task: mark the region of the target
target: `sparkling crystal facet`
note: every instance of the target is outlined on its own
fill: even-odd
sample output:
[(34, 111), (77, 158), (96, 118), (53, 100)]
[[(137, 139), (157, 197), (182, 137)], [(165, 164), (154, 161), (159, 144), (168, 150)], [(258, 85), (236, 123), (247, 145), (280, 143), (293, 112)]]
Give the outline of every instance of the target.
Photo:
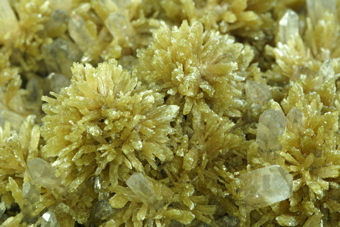
[(68, 19), (68, 15), (67, 14), (64, 10), (58, 9), (52, 13), (52, 14), (49, 21), (45, 24), (45, 30), (50, 37), (56, 37), (60, 35), (64, 32), (65, 32), (67, 28), (66, 23)]
[(94, 38), (89, 31), (86, 26), (86, 23), (82, 17), (78, 15), (72, 15), (69, 20), (68, 26), (68, 30), (71, 37), (75, 42), (80, 49), (84, 52), (88, 49), (94, 44)]
[(322, 19), (323, 16), (326, 11), (335, 15), (336, 17), (336, 11), (337, 7), (336, 4), (336, 0), (308, 0), (306, 1), (307, 5), (308, 16), (309, 16), (311, 20), (313, 25), (315, 26), (320, 19)]
[(251, 81), (250, 80), (246, 81), (245, 89), (247, 98), (251, 103), (255, 103), (261, 106), (271, 99), (271, 94), (269, 89), (267, 85), (259, 83), (255, 81)]
[(32, 217), (32, 213), (34, 212), (36, 208), (35, 204), (40, 201), (40, 190), (32, 183), (34, 182), (25, 181), (23, 185), (22, 194), (23, 197), (22, 212), (24, 216), (24, 219), (22, 219), (28, 223), (33, 223), (39, 218), (37, 217)]
[(274, 153), (272, 152), (277, 151), (282, 149), (282, 145), (278, 144), (278, 136), (284, 134), (286, 128), (286, 124), (287, 120), (283, 113), (279, 110), (270, 109), (263, 112), (260, 117), (259, 120), (256, 139), (259, 149), (259, 153), (263, 156), (269, 159), (274, 157)]
[(321, 66), (317, 74), (315, 76), (320, 78), (320, 84), (325, 82), (330, 79), (334, 78), (335, 74), (332, 61), (331, 59), (327, 59), (329, 60), (325, 60), (323, 64)]
[(126, 183), (131, 190), (135, 193), (137, 197), (147, 204), (154, 204), (156, 201), (156, 197), (155, 192), (151, 184), (148, 180), (143, 174), (139, 173), (134, 173), (126, 182)]
[(106, 200), (102, 200), (98, 202), (97, 203), (95, 206), (94, 217), (97, 219), (102, 220), (107, 219), (112, 213), (113, 215), (113, 210), (109, 203), (110, 202), (104, 201)]
[(59, 224), (56, 218), (56, 216), (54, 212), (54, 211), (51, 210), (47, 212), (42, 215), (42, 218), (41, 227), (59, 227)]
[(287, 10), (287, 11), (281, 19), (279, 23), (279, 41), (284, 44), (286, 44), (287, 43), (289, 39), (294, 39), (295, 35), (299, 33), (299, 20), (298, 16), (295, 12), (291, 10)]
[(14, 13), (12, 8), (9, 3), (8, 0), (0, 0), (0, 42), (2, 41), (9, 40), (12, 36), (12, 35), (18, 31), (19, 27), (17, 19)]
[(284, 200), (288, 198), (292, 195), (293, 185), (293, 178), (288, 172), (278, 165), (274, 165), (252, 171), (239, 177), (239, 178), (243, 183), (243, 187), (240, 188), (238, 192), (243, 199), (246, 209), (251, 210), (267, 206), (280, 201)]
[(289, 112), (287, 115), (287, 128), (291, 131), (298, 135), (300, 135), (305, 128), (304, 117), (303, 113), (296, 107), (293, 107)]
[(59, 93), (62, 88), (67, 87), (70, 85), (70, 81), (67, 77), (62, 74), (59, 74), (51, 73), (47, 78), (50, 84), (51, 90), (52, 91), (58, 93)]

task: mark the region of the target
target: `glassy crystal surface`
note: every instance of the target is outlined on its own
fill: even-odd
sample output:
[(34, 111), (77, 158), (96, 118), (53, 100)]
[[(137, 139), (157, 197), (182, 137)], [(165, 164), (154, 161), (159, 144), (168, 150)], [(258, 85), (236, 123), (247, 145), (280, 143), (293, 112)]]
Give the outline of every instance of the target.
[(35, 204), (40, 201), (40, 190), (31, 182), (25, 181), (23, 185), (22, 194), (23, 197), (22, 212), (24, 216), (23, 221), (27, 222), (28, 223), (33, 223), (39, 218), (37, 217), (32, 217), (32, 213), (34, 212), (36, 208)]
[(251, 103), (255, 103), (261, 106), (271, 99), (271, 94), (269, 89), (267, 85), (259, 83), (255, 81), (251, 81), (250, 80), (246, 81), (245, 89), (247, 98)]
[(81, 16), (75, 14), (70, 17), (68, 25), (68, 30), (71, 37), (75, 42), (80, 49), (84, 52), (91, 46), (93, 45), (94, 41), (94, 40), (86, 26), (85, 22)]
[(66, 31), (67, 27), (65, 23), (66, 23), (68, 19), (68, 15), (67, 14), (64, 10), (60, 9), (56, 9), (52, 14), (48, 22), (44, 25), (45, 30), (50, 37), (56, 37), (60, 35), (65, 31)]
[(61, 88), (68, 87), (70, 85), (70, 81), (67, 77), (62, 74), (51, 73), (47, 78), (50, 84), (51, 91), (58, 93), (60, 92)]
[(135, 33), (133, 28), (129, 20), (123, 15), (116, 12), (112, 13), (111, 13), (105, 21), (105, 24), (109, 30), (113, 37), (117, 38), (122, 41), (126, 39), (127, 38), (131, 39), (134, 37)]
[(6, 210), (6, 207), (5, 202), (0, 202), (0, 219), (2, 217)]
[(0, 41), (3, 41), (8, 40), (12, 37), (13, 33), (17, 32), (19, 28), (17, 19), (14, 13), (12, 8), (9, 3), (8, 0), (0, 0)]
[(293, 178), (288, 172), (278, 165), (274, 165), (252, 171), (246, 174), (241, 175), (239, 178), (243, 183), (243, 187), (240, 188), (238, 192), (243, 199), (245, 206), (247, 210), (251, 210), (256, 209), (270, 205), (274, 203), (279, 202), (288, 198), (292, 195), (293, 185)]
[(273, 158), (275, 154), (274, 151), (282, 150), (282, 146), (278, 142), (278, 136), (284, 134), (286, 128), (286, 124), (287, 120), (283, 113), (279, 110), (270, 109), (263, 112), (260, 117), (259, 120), (256, 139), (259, 149), (259, 153), (263, 156), (269, 159)]
[(97, 203), (95, 206), (94, 217), (97, 219), (102, 220), (107, 219), (112, 213), (113, 215), (113, 210), (109, 203), (110, 202), (104, 201), (106, 200), (102, 200), (98, 202)]
[(298, 16), (295, 12), (291, 10), (287, 10), (287, 11), (284, 15), (279, 22), (279, 41), (284, 44), (286, 44), (287, 43), (289, 39), (294, 39), (295, 35), (299, 33), (299, 20)]
[(289, 112), (287, 115), (287, 128), (291, 131), (298, 135), (300, 135), (305, 128), (304, 117), (303, 113), (296, 107), (293, 107)]
[(326, 11), (335, 15), (336, 17), (336, 11), (337, 7), (336, 4), (336, 0), (307, 0), (306, 2), (307, 6), (308, 16), (309, 16), (311, 20), (313, 25), (315, 26), (320, 19), (322, 19), (323, 16)]
[(155, 192), (151, 184), (148, 180), (143, 174), (139, 173), (134, 173), (126, 182), (126, 183), (131, 190), (135, 193), (137, 197), (147, 204), (154, 204), (156, 201), (156, 197)]
[(330, 79), (334, 78), (335, 75), (332, 60), (330, 59), (328, 59), (324, 61), (324, 62), (321, 66), (316, 76), (320, 78), (320, 81), (319, 86), (322, 82), (323, 83)]
[(70, 68), (73, 64), (73, 62), (79, 62), (82, 56), (82, 53), (74, 43), (64, 40), (58, 38), (52, 43), (47, 45), (43, 45), (42, 50), (43, 55), (44, 59), (48, 72), (52, 73), (53, 72), (58, 74), (62, 74), (69, 78), (73, 76)]
[(41, 227), (59, 227), (59, 224), (56, 218), (56, 216), (54, 212), (54, 211), (51, 210), (47, 212), (42, 215)]
[(27, 168), (28, 174), (32, 181), (39, 185), (40, 185), (50, 190), (55, 190), (57, 189), (60, 193), (61, 187), (59, 181), (55, 175), (56, 171), (53, 166), (49, 163), (40, 158), (36, 158), (29, 160), (27, 163)]

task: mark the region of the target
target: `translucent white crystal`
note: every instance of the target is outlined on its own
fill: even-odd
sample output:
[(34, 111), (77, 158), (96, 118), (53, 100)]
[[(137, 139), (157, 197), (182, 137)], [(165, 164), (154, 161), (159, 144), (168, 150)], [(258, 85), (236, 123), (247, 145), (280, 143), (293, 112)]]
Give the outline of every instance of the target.
[(132, 2), (132, 0), (113, 0), (118, 7), (122, 9), (123, 8), (124, 8)]
[(282, 201), (288, 198), (292, 195), (293, 187), (293, 177), (288, 172), (278, 165), (274, 165), (252, 171), (246, 174), (241, 175), (239, 178), (243, 183), (243, 186), (237, 191), (241, 197), (247, 210), (251, 210), (256, 209), (270, 205), (277, 202)]
[(17, 32), (19, 28), (18, 21), (15, 15), (11, 6), (8, 1), (9, 0), (0, 0), (0, 42), (7, 40), (9, 40), (13, 35), (13, 34)]
[(287, 10), (287, 11), (284, 15), (279, 22), (279, 41), (284, 44), (286, 44), (287, 43), (289, 39), (294, 39), (295, 35), (299, 33), (299, 18), (297, 14), (293, 11), (291, 10)]
[(291, 131), (298, 135), (300, 135), (305, 128), (304, 117), (303, 113), (296, 107), (293, 107), (289, 112), (287, 115), (287, 128)]
[(63, 193), (63, 189), (61, 186), (59, 181), (55, 175), (56, 171), (53, 166), (49, 163), (40, 158), (36, 158), (29, 160), (27, 163), (27, 170), (28, 174), (32, 181), (41, 186), (52, 191), (56, 190), (60, 193)]
[(252, 103), (255, 103), (261, 106), (271, 99), (271, 94), (269, 89), (267, 85), (259, 83), (255, 81), (247, 80), (246, 83), (245, 87), (246, 95), (247, 99)]
[(51, 210), (47, 212), (42, 215), (41, 227), (59, 227), (59, 224), (56, 218), (56, 216), (54, 212), (54, 211)]
[(82, 17), (78, 15), (75, 14), (70, 17), (68, 25), (68, 30), (71, 37), (75, 42), (80, 49), (84, 52), (91, 47), (94, 43), (94, 39), (87, 28), (86, 24)]
[(129, 20), (123, 15), (119, 13), (115, 12), (113, 13), (111, 13), (105, 21), (105, 24), (112, 35), (113, 37), (117, 38), (122, 41), (129, 37), (130, 41), (135, 36), (135, 32)]
[(95, 206), (94, 215), (95, 218), (101, 220), (107, 219), (109, 216), (113, 214), (113, 209), (110, 205), (108, 201), (102, 200), (98, 202), (97, 202)]
[(283, 113), (279, 110), (270, 109), (263, 112), (260, 117), (259, 120), (256, 139), (259, 149), (259, 153), (263, 156), (269, 159), (274, 157), (274, 151), (282, 150), (282, 146), (278, 142), (278, 136), (284, 134), (286, 128), (286, 124), (287, 120)]
[(123, 56), (119, 62), (119, 63), (124, 69), (131, 70), (132, 67), (138, 64), (138, 61), (136, 57), (130, 55), (128, 56)]
[(152, 186), (152, 185), (144, 175), (140, 173), (134, 173), (126, 182), (126, 183), (131, 190), (135, 193), (135, 195), (145, 203), (148, 204), (154, 204), (156, 201), (156, 197), (155, 192)]
[(0, 219), (5, 212), (6, 210), (6, 207), (5, 202), (0, 202)]
[(54, 93), (59, 93), (61, 89), (61, 88), (68, 87), (70, 84), (70, 79), (69, 79), (65, 76), (61, 74), (59, 74), (51, 73), (47, 78), (50, 84), (51, 91), (56, 92)]
[(59, 35), (68, 28), (67, 27), (65, 23), (66, 23), (68, 19), (68, 15), (67, 14), (64, 10), (58, 9), (56, 9), (52, 14), (50, 17), (49, 21), (44, 25), (45, 30), (48, 34), (49, 36), (54, 37), (58, 36)]
[(62, 74), (69, 78), (73, 76), (70, 68), (74, 62), (79, 62), (82, 56), (82, 52), (79, 49), (74, 43), (64, 40), (58, 38), (51, 43), (52, 44), (44, 45), (43, 44), (42, 51), (46, 67), (49, 73), (53, 73)]
[(37, 217), (32, 217), (32, 213), (35, 211), (36, 207), (36, 206), (33, 205), (40, 201), (40, 190), (31, 182), (25, 181), (23, 185), (22, 194), (23, 197), (22, 212), (24, 216), (23, 220), (27, 222), (28, 223), (33, 223), (39, 218)]
[(308, 0), (306, 1), (307, 5), (308, 16), (309, 16), (311, 20), (313, 25), (315, 26), (319, 20), (323, 17), (325, 12), (327, 11), (332, 14), (336, 17), (336, 8), (337, 10), (336, 0)]
[(315, 76), (320, 78), (320, 81), (319, 86), (322, 82), (323, 83), (330, 79), (333, 79), (335, 75), (332, 60), (330, 59), (328, 59), (324, 61), (324, 62), (321, 66), (317, 74)]

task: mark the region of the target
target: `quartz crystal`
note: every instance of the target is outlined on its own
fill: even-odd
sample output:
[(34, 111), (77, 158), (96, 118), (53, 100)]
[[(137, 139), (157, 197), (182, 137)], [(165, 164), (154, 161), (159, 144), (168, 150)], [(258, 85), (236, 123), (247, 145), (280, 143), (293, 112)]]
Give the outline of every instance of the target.
[(95, 206), (94, 215), (95, 218), (101, 220), (107, 219), (109, 216), (113, 214), (113, 209), (110, 205), (108, 201), (102, 200), (98, 202), (97, 202)]
[(336, 17), (336, 11), (337, 7), (336, 4), (336, 0), (308, 0), (306, 1), (307, 5), (307, 8), (308, 14), (310, 18), (313, 25), (315, 26), (320, 19), (322, 19), (323, 16), (326, 11), (327, 11), (332, 14)]
[(125, 16), (116, 12), (112, 13), (111, 13), (105, 21), (105, 24), (109, 30), (113, 37), (117, 38), (118, 40), (123, 41), (127, 38), (129, 38), (131, 42), (131, 40), (135, 35), (134, 29), (133, 28), (131, 24)]
[(282, 201), (288, 198), (292, 195), (293, 185), (293, 178), (288, 172), (278, 165), (274, 165), (252, 171), (248, 173), (242, 175), (238, 178), (243, 182), (243, 186), (237, 191), (241, 197), (247, 210), (251, 210), (261, 208), (272, 204), (278, 202)]
[(246, 82), (245, 89), (247, 98), (250, 102), (251, 103), (255, 103), (261, 106), (271, 99), (271, 94), (269, 89), (267, 85), (259, 83), (255, 81), (247, 80)]
[(116, 5), (120, 8), (122, 9), (129, 5), (132, 1), (133, 0), (113, 0)]
[(156, 197), (155, 192), (152, 186), (152, 185), (144, 175), (140, 173), (134, 173), (126, 182), (126, 183), (130, 189), (134, 192), (137, 197), (145, 203), (148, 204), (155, 204), (156, 200)]
[(63, 193), (63, 189), (59, 181), (55, 175), (56, 171), (53, 166), (49, 163), (40, 158), (36, 158), (29, 160), (27, 163), (27, 170), (28, 174), (32, 181), (39, 185), (40, 185), (52, 191), (56, 190), (60, 193)]
[(78, 15), (75, 14), (70, 17), (68, 25), (68, 30), (71, 37), (75, 42), (80, 49), (84, 52), (94, 45), (94, 38), (91, 34), (89, 30), (87, 28), (86, 23), (82, 17)]
[(40, 190), (32, 183), (34, 182), (25, 181), (23, 185), (22, 194), (23, 197), (22, 212), (24, 216), (24, 219), (22, 219), (28, 223), (34, 223), (37, 219), (39, 217), (32, 217), (32, 214), (35, 210), (35, 204), (40, 201)]
[(270, 109), (263, 112), (260, 117), (259, 120), (256, 139), (259, 148), (259, 152), (264, 158), (271, 159), (276, 156), (274, 152), (282, 149), (282, 145), (278, 144), (278, 136), (284, 134), (286, 128), (286, 124), (287, 120), (283, 113), (279, 110)]
[(0, 202), (0, 219), (2, 217), (6, 210), (6, 207), (5, 202)]
[(305, 128), (304, 118), (303, 114), (297, 107), (293, 107), (289, 112), (287, 115), (287, 128), (291, 131), (298, 135), (300, 135)]
[(59, 227), (59, 224), (56, 218), (56, 216), (54, 212), (54, 211), (51, 210), (47, 212), (42, 215), (41, 227)]
[(0, 0), (0, 43), (10, 39), (13, 35), (14, 33), (18, 31), (19, 27), (17, 19), (14, 13), (12, 8), (9, 3), (8, 0)]
[(68, 15), (67, 14), (64, 10), (58, 9), (57, 8), (52, 14), (49, 21), (45, 24), (45, 30), (50, 37), (56, 37), (60, 35), (64, 32), (65, 32), (67, 28), (66, 23), (68, 19)]
[(64, 40), (58, 38), (50, 44), (43, 45), (42, 50), (43, 55), (44, 59), (48, 72), (53, 73), (60, 73), (64, 75), (69, 78), (73, 76), (70, 68), (73, 64), (73, 62), (79, 62), (82, 56), (82, 53), (74, 43)]
[(279, 42), (281, 42), (283, 44), (287, 44), (288, 40), (290, 39), (294, 39), (295, 35), (299, 33), (299, 18), (297, 14), (293, 11), (291, 10), (287, 10), (287, 11), (284, 15), (279, 22)]
[(319, 77), (319, 83), (317, 85), (318, 87), (323, 83), (330, 79), (334, 78), (335, 74), (332, 61), (331, 59), (327, 59), (329, 60), (325, 60), (321, 66), (317, 74), (316, 73), (316, 77)]
[(54, 93), (59, 93), (61, 89), (70, 85), (70, 81), (67, 77), (62, 74), (51, 73), (47, 78), (50, 84), (51, 91), (56, 92)]

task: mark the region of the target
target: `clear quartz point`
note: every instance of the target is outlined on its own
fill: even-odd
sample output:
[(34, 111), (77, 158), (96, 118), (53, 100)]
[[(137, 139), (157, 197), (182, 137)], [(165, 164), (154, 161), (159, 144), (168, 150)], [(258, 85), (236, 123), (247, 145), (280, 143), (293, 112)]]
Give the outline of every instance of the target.
[(279, 42), (281, 42), (283, 44), (287, 44), (288, 40), (290, 39), (294, 39), (295, 35), (297, 35), (299, 32), (299, 18), (297, 14), (293, 11), (291, 10), (287, 10), (287, 11), (284, 15), (279, 22)]
[(36, 158), (29, 160), (27, 163), (27, 168), (28, 174), (32, 181), (41, 186), (44, 187), (49, 190), (53, 191), (57, 191), (60, 193), (64, 193), (64, 189), (60, 184), (59, 180), (58, 179), (55, 175), (56, 171), (54, 167), (49, 163), (40, 158)]
[(110, 205), (108, 201), (102, 200), (98, 202), (97, 202), (95, 206), (94, 215), (95, 219), (103, 220), (109, 218), (109, 216), (113, 214), (113, 209)]
[(82, 51), (85, 52), (94, 44), (94, 38), (91, 34), (89, 30), (87, 28), (86, 23), (82, 17), (78, 15), (75, 14), (70, 17), (68, 25), (68, 30), (71, 37)]
[(52, 14), (49, 21), (46, 23), (45, 24), (45, 30), (50, 37), (56, 37), (60, 35), (64, 32), (66, 31), (67, 27), (65, 23), (66, 23), (68, 19), (68, 15), (67, 14), (64, 10), (58, 9), (56, 9)]
[(126, 183), (131, 190), (135, 193), (135, 195), (145, 203), (148, 204), (155, 204), (156, 202), (156, 197), (155, 192), (152, 186), (152, 185), (144, 175), (140, 173), (134, 173), (126, 182)]
[(336, 11), (337, 9), (336, 0), (308, 0), (306, 1), (307, 7), (307, 11), (313, 25), (315, 26), (319, 20), (323, 17), (325, 12), (327, 11), (332, 14), (336, 17)]
[(62, 74), (51, 73), (47, 78), (47, 79), (50, 84), (51, 91), (56, 92), (54, 93), (59, 93), (62, 88), (67, 87), (70, 85), (70, 81), (67, 77)]
[(123, 41), (127, 38), (131, 40), (135, 36), (135, 32), (129, 20), (123, 15), (119, 13), (115, 12), (111, 13), (105, 21), (105, 24), (112, 35), (113, 37), (117, 38), (121, 41)]
[(245, 87), (246, 95), (247, 99), (252, 103), (258, 104), (259, 106), (263, 106), (265, 103), (271, 99), (271, 94), (269, 89), (267, 85), (259, 83), (255, 81), (247, 80), (246, 83)]
[(259, 153), (264, 157), (270, 160), (275, 157), (275, 151), (278, 151), (282, 149), (282, 145), (278, 141), (278, 136), (283, 135), (286, 129), (287, 120), (283, 113), (279, 110), (270, 109), (263, 112), (260, 117), (259, 120), (256, 139), (259, 149)]
[(260, 208), (282, 201), (291, 197), (293, 189), (293, 177), (288, 172), (278, 165), (274, 165), (258, 169), (242, 175), (238, 178), (243, 182), (243, 186), (237, 191), (242, 198), (244, 205), (247, 210), (251, 210)]
[(36, 207), (36, 202), (37, 204), (40, 200), (40, 191), (35, 185), (33, 182), (25, 181), (23, 185), (22, 194), (23, 197), (22, 212), (24, 216), (23, 221), (25, 221), (28, 223), (34, 223), (39, 218), (37, 217), (33, 217), (32, 214), (35, 211)]
[(322, 83), (326, 82), (327, 80), (332, 79), (334, 78), (335, 74), (332, 61), (331, 59), (328, 59), (324, 61), (324, 62), (321, 66), (317, 74), (316, 75), (317, 78), (318, 76), (320, 81), (319, 86)]
[(59, 224), (56, 218), (56, 216), (54, 212), (54, 211), (51, 210), (47, 212), (42, 215), (41, 227), (59, 227)]
[(293, 107), (289, 112), (287, 115), (287, 128), (292, 132), (298, 135), (300, 135), (303, 131), (305, 129), (304, 116), (302, 112), (296, 107)]

